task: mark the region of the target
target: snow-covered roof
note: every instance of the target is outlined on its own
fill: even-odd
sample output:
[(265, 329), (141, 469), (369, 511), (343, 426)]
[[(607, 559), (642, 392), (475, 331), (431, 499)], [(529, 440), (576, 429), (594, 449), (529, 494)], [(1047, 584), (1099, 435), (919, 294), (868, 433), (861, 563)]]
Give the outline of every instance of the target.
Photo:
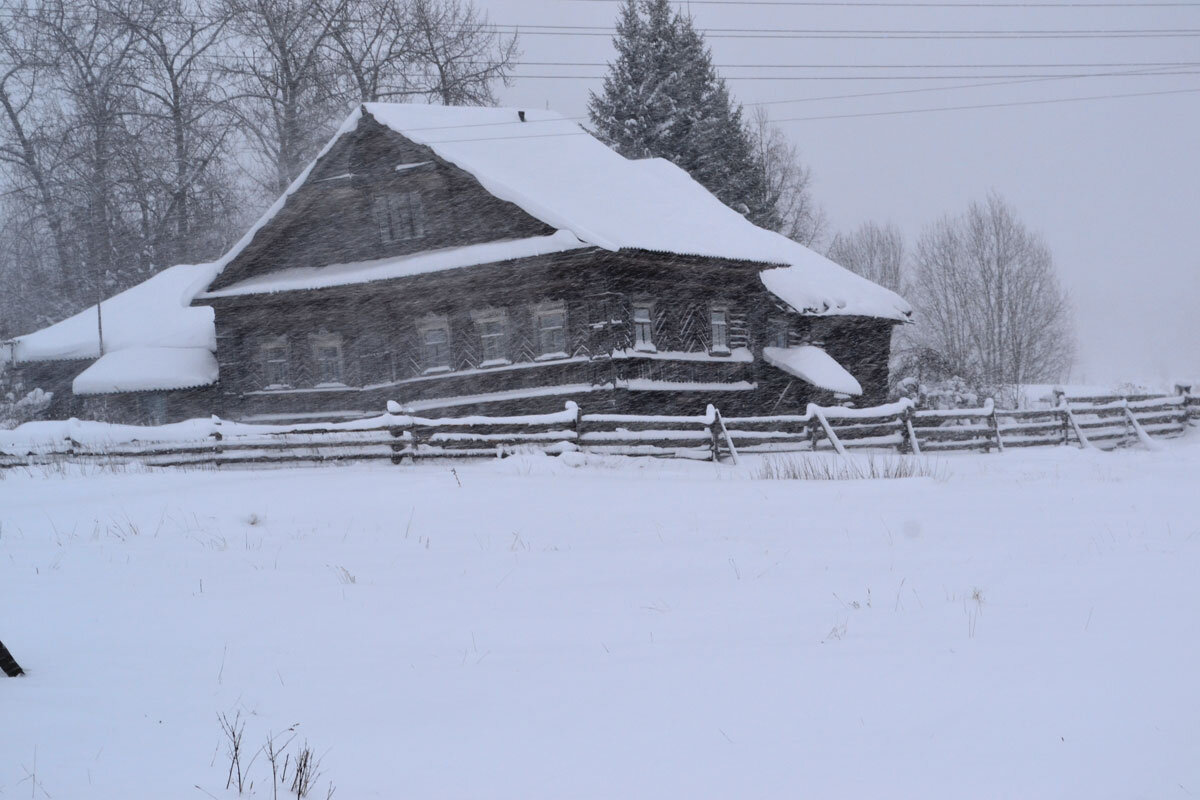
[(560, 252), (587, 247), (568, 231), (559, 231), (552, 235), (491, 242), (481, 244), (434, 250), (399, 257), (318, 267), (291, 268), (249, 278), (226, 288), (203, 293), (198, 297), (209, 298), (313, 289), (406, 277), (432, 272)]
[[(682, 170), (664, 159), (628, 160), (585, 132), (578, 124), (549, 111), (527, 110), (523, 122), (515, 109), (371, 103), (351, 114), (321, 154), (327, 153), (337, 139), (357, 126), (364, 110), (378, 122), (417, 143), (429, 146), (440, 158), (468, 172), (496, 197), (513, 202), (531, 215), (562, 231), (568, 231), (584, 243), (610, 250), (635, 249), (775, 264), (760, 274), (767, 289), (796, 310), (809, 314), (862, 315), (904, 320), (912, 313), (909, 305), (896, 294), (842, 268), (821, 255), (781, 235), (759, 228), (719, 201)], [(234, 259), (308, 177), (312, 165), (217, 264), (222, 267)]]
[[(214, 314), (211, 308), (189, 306), (197, 291), (211, 281), (218, 271), (216, 264), (175, 265), (101, 303), (105, 354), (133, 348), (198, 348), (215, 352)], [(12, 353), (15, 362), (92, 359), (100, 356), (96, 305), (38, 331), (14, 338)]]
[(763, 351), (764, 361), (817, 387), (837, 393), (851, 395), (862, 395), (862, 387), (855, 378), (823, 349), (814, 345), (804, 345), (793, 347), (765, 347)]
[(204, 348), (133, 347), (106, 353), (74, 379), (72, 389), (76, 395), (86, 395), (125, 392), (184, 389), (210, 385), (216, 382), (218, 375), (218, 365), (213, 352)]

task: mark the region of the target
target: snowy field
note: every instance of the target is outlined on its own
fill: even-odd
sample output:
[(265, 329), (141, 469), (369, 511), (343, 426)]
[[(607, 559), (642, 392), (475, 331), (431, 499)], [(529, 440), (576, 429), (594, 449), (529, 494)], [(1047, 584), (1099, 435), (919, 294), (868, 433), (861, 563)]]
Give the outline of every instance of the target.
[[(271, 733), (293, 728), (323, 759), (315, 797), (394, 798), (1179, 798), (1200, 795), (1200, 499), (1200, 434), (1155, 451), (1087, 452), (1064, 448), (942, 458), (938, 478), (841, 482), (756, 480), (753, 467), (607, 458), (580, 465), (540, 456), (489, 462), (259, 471), (9, 473), (0, 486), (0, 637), (30, 674), (0, 681), (0, 798), (233, 798), (218, 714), (242, 715), (247, 763)], [(267, 759), (261, 753), (247, 769), (255, 797), (272, 797)]]

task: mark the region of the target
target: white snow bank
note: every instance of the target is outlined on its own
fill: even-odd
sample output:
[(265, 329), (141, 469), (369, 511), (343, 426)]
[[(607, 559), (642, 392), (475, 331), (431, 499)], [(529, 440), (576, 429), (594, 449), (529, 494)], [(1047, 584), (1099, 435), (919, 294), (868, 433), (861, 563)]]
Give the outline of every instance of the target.
[(838, 393), (853, 395), (862, 395), (861, 385), (852, 375), (821, 348), (813, 345), (804, 345), (789, 348), (767, 347), (763, 350), (764, 361), (817, 387)]
[(201, 298), (210, 298), (314, 289), (392, 279), (439, 271), (549, 254), (587, 247), (568, 231), (560, 231), (552, 235), (499, 241), (461, 247), (440, 249), (395, 258), (313, 267), (287, 269), (250, 278), (229, 287), (201, 294)]
[[(208, 283), (219, 272), (216, 264), (175, 265), (158, 273), (147, 280), (100, 303), (106, 353), (137, 347), (176, 348), (199, 348), (215, 352), (215, 334), (213, 309), (188, 306), (197, 290)], [(97, 311), (95, 305), (49, 327), (15, 338), (14, 358), (16, 362), (99, 358)]]
[(77, 396), (121, 392), (183, 389), (210, 385), (216, 382), (218, 375), (218, 364), (212, 352), (204, 348), (133, 347), (105, 354), (74, 379), (72, 389)]

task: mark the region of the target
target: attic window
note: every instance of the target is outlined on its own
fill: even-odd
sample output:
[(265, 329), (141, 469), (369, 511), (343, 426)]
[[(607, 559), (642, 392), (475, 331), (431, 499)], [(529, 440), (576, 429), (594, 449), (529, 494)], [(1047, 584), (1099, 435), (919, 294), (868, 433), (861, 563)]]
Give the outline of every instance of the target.
[(382, 243), (386, 245), (422, 237), (425, 233), (422, 202), (419, 192), (396, 192), (378, 196), (374, 199), (374, 211), (380, 230)]

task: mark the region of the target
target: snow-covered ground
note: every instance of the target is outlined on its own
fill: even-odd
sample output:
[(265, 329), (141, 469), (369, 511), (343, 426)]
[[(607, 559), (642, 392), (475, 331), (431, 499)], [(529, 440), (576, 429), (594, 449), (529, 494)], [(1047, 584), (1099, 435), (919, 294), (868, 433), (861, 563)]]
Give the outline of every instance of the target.
[[(294, 727), (323, 759), (317, 798), (333, 783), (338, 798), (1168, 798), (1200, 794), (1200, 580), (1200, 434), (1158, 451), (1086, 452), (1065, 448), (943, 458), (940, 478), (842, 482), (756, 481), (753, 468), (645, 460), (519, 457), (501, 461), (265, 471), (12, 472), (0, 484), (0, 637), (30, 674), (0, 681), (0, 798), (231, 798), (218, 714), (242, 714), (247, 762), (271, 733)], [(249, 768), (254, 797), (272, 797), (267, 761), (261, 753)]]

